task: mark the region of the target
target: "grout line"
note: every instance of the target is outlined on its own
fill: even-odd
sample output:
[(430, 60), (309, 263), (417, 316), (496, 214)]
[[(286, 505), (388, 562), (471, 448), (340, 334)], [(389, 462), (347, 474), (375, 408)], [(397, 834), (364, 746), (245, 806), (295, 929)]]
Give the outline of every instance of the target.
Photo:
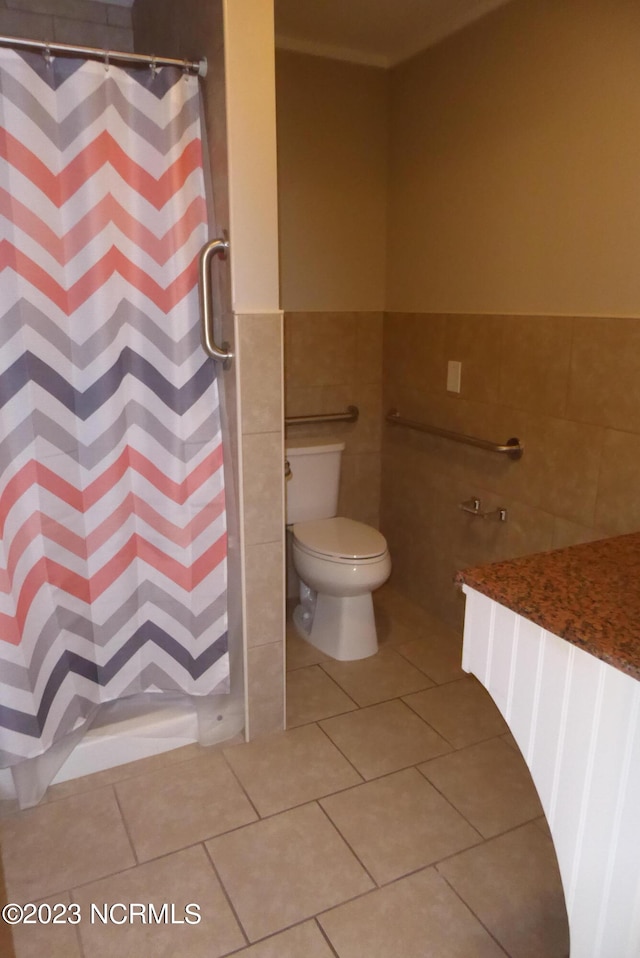
[(131, 834), (128, 823), (125, 816), (115, 785), (111, 786), (116, 804), (122, 820), (124, 830), (130, 845), (136, 866), (140, 863)]
[[(467, 817), (429, 778), (425, 772), (423, 772), (416, 764), (415, 769), (424, 779), (450, 807), (457, 814), (466, 822), (478, 836), (481, 843), (487, 840), (478, 829)], [(477, 842), (467, 847), (475, 847), (480, 842)], [(441, 859), (436, 860), (440, 861)]]
[(509, 954), (503, 947), (496, 937), (469, 904), (449, 881), (444, 874), (442, 874), (436, 866), (436, 870), (438, 875), (445, 883), (460, 902), (478, 922), (484, 929), (489, 937), (494, 941), (496, 945), (504, 955), (510, 958)]
[[(311, 668), (319, 668), (324, 674), (336, 687), (340, 691), (351, 701), (356, 708), (362, 708), (359, 704), (346, 690), (335, 677), (330, 674), (324, 667), (324, 663), (320, 662), (313, 666), (308, 667)], [(299, 671), (298, 669), (293, 671)]]
[[(249, 937), (234, 904), (211, 855), (204, 840), (201, 844), (213, 870), (214, 874), (218, 881), (224, 896), (232, 912), (245, 939), (246, 944), (243, 948), (251, 944)], [(237, 952), (239, 949), (235, 949)]]
[[(319, 729), (329, 742), (353, 769), (360, 778), (360, 784), (365, 783), (367, 780), (357, 767), (343, 751), (338, 744), (334, 741), (326, 730), (318, 723), (317, 724)], [(346, 788), (353, 787), (357, 787), (357, 785), (353, 786), (349, 786)], [(341, 789), (340, 791), (348, 790), (346, 789)], [(348, 715), (353, 713), (344, 713)], [(335, 718), (339, 716), (331, 716)], [(330, 793), (334, 795), (338, 793)]]
[(317, 918), (317, 916), (314, 916), (314, 921), (316, 926), (330, 949), (332, 953), (336, 958), (340, 958), (332, 943)]
[(353, 900), (353, 898), (358, 898), (365, 894), (380, 887), (379, 883), (375, 879), (369, 870), (362, 861), (360, 857), (326, 810), (322, 805), (319, 798), (316, 803), (321, 810), (331, 827), (335, 830), (342, 840), (347, 846), (353, 855), (373, 884), (374, 888), (367, 891), (347, 900)]
[[(41, 805), (51, 805), (74, 797), (91, 793), (103, 788), (112, 787), (139, 777), (165, 771), (169, 768), (176, 767), (202, 757), (198, 755), (190, 755), (175, 761), (155, 762), (147, 768), (142, 768), (120, 776), (108, 782), (98, 782), (86, 788), (71, 791), (57, 798), (55, 793), (51, 796), (49, 791), (63, 785), (70, 785), (71, 782), (86, 778), (91, 779), (94, 775), (99, 776), (110, 769), (100, 770), (75, 779), (70, 779), (50, 786), (46, 794), (46, 799)], [(159, 755), (167, 755), (185, 748), (191, 749), (192, 745), (198, 743), (192, 743), (165, 752), (124, 763), (119, 766), (113, 766), (112, 770), (119, 768), (124, 769), (128, 766), (148, 762), (153, 759), (157, 759)], [(216, 743), (205, 748), (213, 750), (225, 745), (227, 743)]]
[[(132, 865), (114, 872), (99, 876), (80, 883), (74, 884), (69, 892), (73, 899), (72, 892), (85, 888), (93, 884), (115, 878), (152, 863), (159, 862), (171, 856), (198, 846), (203, 841), (191, 843), (180, 848), (168, 851), (159, 855), (143, 861), (137, 861)], [(52, 894), (62, 894), (63, 892), (57, 891)], [(39, 896), (50, 898), (51, 894), (44, 896)]]
[[(262, 818), (258, 809), (251, 798), (246, 788), (225, 754), (223, 752), (223, 758), (233, 777), (249, 803), (256, 815), (258, 821)], [(237, 826), (229, 831), (235, 831), (239, 827), (245, 827), (243, 826)], [(251, 745), (251, 742), (245, 742), (244, 745)], [(253, 823), (244, 823), (248, 825)], [(226, 834), (226, 832), (222, 832), (221, 834)], [(212, 838), (218, 836), (209, 836)]]
[(362, 708), (354, 704), (355, 708), (326, 715), (305, 721), (287, 727), (286, 731), (293, 731), (299, 728), (307, 727), (310, 725), (316, 724), (322, 721), (326, 721), (330, 719), (350, 715)]

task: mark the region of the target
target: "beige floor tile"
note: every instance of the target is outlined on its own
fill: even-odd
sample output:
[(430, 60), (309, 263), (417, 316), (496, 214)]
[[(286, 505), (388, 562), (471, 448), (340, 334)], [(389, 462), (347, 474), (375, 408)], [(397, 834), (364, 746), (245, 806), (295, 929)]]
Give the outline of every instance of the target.
[(322, 800), (321, 805), (367, 869), (380, 885), (480, 842), (480, 836), (444, 798), (414, 769), (407, 769)]
[(323, 663), (322, 667), (360, 707), (367, 706), (429, 688), (433, 683), (422, 673), (391, 648), (382, 648), (374, 655), (365, 659), (349, 662), (334, 661)]
[(419, 632), (416, 626), (403, 621), (392, 615), (384, 608), (384, 607), (378, 606), (375, 609), (375, 618), (379, 647), (396, 647), (413, 641)]
[(415, 666), (425, 673), (435, 684), (442, 684), (462, 678), (466, 675), (461, 667), (462, 643), (454, 637), (455, 641), (447, 642), (427, 636), (423, 636), (408, 643), (399, 645), (396, 650)]
[(256, 742), (239, 745), (224, 751), (225, 756), (261, 816), (271, 815), (361, 782), (361, 778), (340, 752), (315, 724), (277, 734)]
[(488, 693), (475, 678), (469, 676), (460, 680), (413, 695), (405, 696), (404, 701), (448, 741), (457, 749), (493, 737), (504, 734), (508, 729), (498, 709)]
[(511, 732), (506, 732), (501, 738), (509, 747), (513, 749), (520, 754), (520, 750), (518, 745), (516, 741)]
[(242, 958), (334, 958), (334, 954), (319, 929), (315, 921), (309, 921), (304, 923), (247, 948), (234, 954)]
[(356, 705), (349, 697), (318, 665), (287, 672), (287, 727), (291, 728), (356, 709)]
[(373, 887), (371, 880), (317, 804), (313, 803), (281, 814), (211, 840), (206, 843), (218, 872), (250, 941), (254, 942), (369, 890)]
[(115, 787), (129, 833), (139, 860), (144, 861), (171, 852), (255, 820), (256, 814), (226, 763), (222, 754), (216, 751), (185, 763), (152, 772), (118, 783)]
[(498, 737), (466, 748), (422, 764), (419, 769), (485, 838), (492, 837), (540, 816), (543, 812), (530, 773), (522, 757)]
[(386, 584), (376, 591), (373, 596), (376, 612), (383, 611), (395, 622), (404, 623), (418, 630), (429, 628), (434, 619), (426, 611), (396, 590), (393, 586)]
[(49, 802), (112, 784), (157, 769), (175, 765), (201, 755), (203, 748), (197, 744), (192, 744), (175, 749), (132, 762), (127, 763), (50, 786), (46, 794), (46, 801)]
[(550, 841), (552, 841), (552, 837), (551, 833), (546, 817), (542, 816), (537, 818), (534, 823)]
[(350, 714), (329, 719), (320, 723), (322, 728), (365, 779), (372, 779), (450, 751), (450, 746), (400, 700), (393, 700), (356, 711)]
[(504, 954), (473, 915), (433, 869), (426, 869), (349, 903), (343, 905), (319, 917), (319, 921), (340, 958), (457, 958), (504, 958)]
[[(242, 946), (246, 942), (203, 847), (198, 845), (76, 890), (71, 894), (81, 907), (83, 919), (79, 927), (85, 958), (144, 958), (179, 955), (191, 958), (216, 958)], [(153, 904), (160, 917), (165, 903), (169, 906), (166, 920), (143, 923), (139, 917), (121, 924), (114, 923), (102, 924), (98, 918), (91, 922), (91, 903), (101, 908), (119, 903), (129, 907), (132, 903)], [(116, 908), (113, 914), (117, 922), (129, 915), (123, 908)], [(198, 911), (185, 912), (187, 904), (198, 905)], [(192, 921), (198, 913), (201, 920), (196, 924), (185, 921), (188, 915)]]
[(19, 814), (20, 810), (18, 803), (16, 799), (0, 799), (0, 820)]
[(13, 927), (13, 944), (16, 958), (78, 958), (82, 958), (77, 925), (71, 924), (57, 924), (47, 920), (49, 916), (75, 920), (75, 912), (62, 912), (59, 905), (69, 905), (70, 899), (69, 893), (63, 893), (36, 903), (38, 905), (50, 906), (51, 911), (39, 912), (35, 924), (22, 924)]
[(501, 944), (512, 958), (565, 958), (569, 951), (567, 918), (553, 844), (545, 839), (536, 825), (529, 824), (458, 855), (438, 866), (440, 872)]
[(287, 671), (293, 670), (306, 667), (320, 663), (320, 662), (330, 660), (330, 657), (300, 637), (297, 633), (292, 623), (288, 621), (286, 629), (286, 667)]
[(113, 790), (109, 787), (92, 792), (90, 801), (83, 795), (29, 809), (0, 823), (0, 837), (8, 900), (20, 902), (34, 901), (68, 889), (74, 885), (94, 880), (132, 866), (135, 861)]

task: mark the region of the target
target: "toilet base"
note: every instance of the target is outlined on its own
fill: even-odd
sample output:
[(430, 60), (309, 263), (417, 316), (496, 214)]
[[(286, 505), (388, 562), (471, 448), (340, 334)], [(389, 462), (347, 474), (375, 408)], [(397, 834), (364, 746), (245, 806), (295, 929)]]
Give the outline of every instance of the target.
[(378, 644), (371, 592), (360, 595), (335, 597), (320, 593), (315, 593), (315, 607), (312, 618), (308, 615), (308, 606), (299, 603), (294, 612), (293, 619), (298, 634), (321, 651), (338, 661), (353, 661), (374, 655), (378, 649)]

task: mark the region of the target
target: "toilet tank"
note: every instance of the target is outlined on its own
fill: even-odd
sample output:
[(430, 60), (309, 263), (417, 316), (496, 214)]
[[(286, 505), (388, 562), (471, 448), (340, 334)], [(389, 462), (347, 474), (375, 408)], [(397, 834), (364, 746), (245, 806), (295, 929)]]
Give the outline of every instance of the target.
[(291, 474), (286, 480), (286, 522), (291, 523), (334, 517), (337, 513), (338, 494), (342, 453), (345, 447), (344, 442), (323, 444), (301, 442), (295, 445), (286, 445), (286, 457), (290, 464)]

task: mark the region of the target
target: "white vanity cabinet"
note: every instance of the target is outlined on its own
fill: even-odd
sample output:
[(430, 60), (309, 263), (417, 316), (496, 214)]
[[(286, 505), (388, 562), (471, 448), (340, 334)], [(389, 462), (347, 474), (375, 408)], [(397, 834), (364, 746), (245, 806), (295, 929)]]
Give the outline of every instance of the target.
[(551, 829), (564, 889), (570, 930), (571, 958), (640, 958), (640, 682), (635, 675), (608, 662), (512, 610), (468, 582), (479, 578), (460, 574), (466, 596), (463, 668), (476, 676), (492, 696), (503, 715), (527, 763)]

